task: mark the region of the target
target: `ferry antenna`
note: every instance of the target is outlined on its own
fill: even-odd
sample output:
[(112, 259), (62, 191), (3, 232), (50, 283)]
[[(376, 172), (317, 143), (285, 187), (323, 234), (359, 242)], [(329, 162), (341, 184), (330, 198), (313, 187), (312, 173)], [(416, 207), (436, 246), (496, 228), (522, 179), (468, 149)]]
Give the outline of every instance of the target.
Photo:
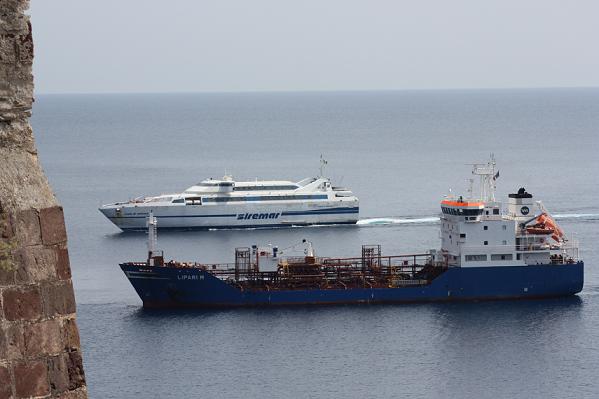
[(324, 169), (328, 162), (324, 157), (323, 154), (320, 154), (320, 168), (319, 166), (320, 173), (319, 177), (324, 177)]

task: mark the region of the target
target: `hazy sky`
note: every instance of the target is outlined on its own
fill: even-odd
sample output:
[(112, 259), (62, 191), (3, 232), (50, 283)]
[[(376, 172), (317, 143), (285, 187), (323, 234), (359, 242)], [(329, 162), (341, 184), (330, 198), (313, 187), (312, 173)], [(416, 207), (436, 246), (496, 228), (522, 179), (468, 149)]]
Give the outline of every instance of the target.
[(35, 75), (37, 92), (145, 92), (412, 89), (450, 88), (599, 86), (599, 1), (507, 0), (416, 0), (410, 1), (294, 0), (30, 0), (35, 44)]

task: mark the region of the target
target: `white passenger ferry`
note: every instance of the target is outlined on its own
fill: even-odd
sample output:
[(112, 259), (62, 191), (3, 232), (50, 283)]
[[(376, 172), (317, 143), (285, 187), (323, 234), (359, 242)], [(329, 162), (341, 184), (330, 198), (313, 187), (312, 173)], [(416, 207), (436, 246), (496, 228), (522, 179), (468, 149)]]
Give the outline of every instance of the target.
[(99, 209), (109, 220), (122, 230), (146, 230), (146, 220), (151, 210), (157, 219), (159, 228), (200, 229), (223, 228), (258, 228), (292, 226), (339, 224), (355, 224), (359, 217), (359, 200), (350, 190), (332, 185), (330, 179), (325, 177), (308, 178), (299, 182), (283, 181), (234, 181), (231, 176), (224, 176), (222, 180), (208, 179), (188, 188), (182, 193), (162, 195), (103, 205)]

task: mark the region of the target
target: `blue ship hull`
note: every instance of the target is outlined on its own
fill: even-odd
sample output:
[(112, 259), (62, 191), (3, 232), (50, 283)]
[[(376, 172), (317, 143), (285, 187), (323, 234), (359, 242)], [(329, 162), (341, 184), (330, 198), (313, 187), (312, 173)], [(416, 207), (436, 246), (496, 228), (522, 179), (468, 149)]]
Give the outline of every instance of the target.
[(126, 263), (120, 265), (140, 297), (145, 307), (155, 308), (198, 307), (233, 307), (256, 306), (346, 304), (363, 303), (397, 303), (516, 299), (555, 297), (572, 295), (582, 291), (584, 276), (584, 266), (583, 261), (571, 264), (547, 265), (449, 268), (425, 285), (389, 288), (309, 289), (275, 290), (242, 290), (215, 277), (209, 272), (195, 268), (151, 267), (138, 264)]

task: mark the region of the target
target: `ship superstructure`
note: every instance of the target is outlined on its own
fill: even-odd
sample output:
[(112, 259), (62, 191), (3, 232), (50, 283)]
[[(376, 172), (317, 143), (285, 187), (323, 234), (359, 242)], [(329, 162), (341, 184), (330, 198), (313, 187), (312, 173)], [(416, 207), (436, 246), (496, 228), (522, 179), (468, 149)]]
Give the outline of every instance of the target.
[(308, 178), (298, 182), (279, 180), (236, 181), (230, 176), (226, 176), (221, 179), (206, 179), (188, 188), (181, 193), (140, 198), (124, 202), (103, 205), (99, 209), (109, 220), (122, 230), (142, 230), (146, 228), (146, 219), (151, 211), (157, 219), (159, 228), (199, 229), (224, 228), (255, 228), (336, 224), (355, 224), (359, 217), (359, 200), (349, 189), (333, 186), (330, 179), (322, 176), (315, 178)]
[(508, 196), (507, 212), (503, 211), (502, 203), (495, 201), (495, 186), (498, 175), (495, 166), (495, 162), (492, 158), (486, 165), (474, 164), (472, 174), (480, 177), (480, 196), (472, 198), (472, 187), (469, 198), (449, 196), (441, 202), (441, 225), (442, 253), (450, 266), (471, 267), (484, 267), (502, 265), (519, 266), (548, 264), (559, 258), (578, 259), (578, 243), (574, 238), (567, 239), (564, 233), (540, 201), (533, 201), (533, 196), (523, 188)]
[(382, 254), (380, 245), (363, 245), (361, 257), (353, 258), (316, 257), (311, 242), (304, 240), (304, 257), (285, 256), (285, 251), (275, 247), (236, 248), (234, 264), (209, 264), (193, 262), (164, 261), (163, 254), (153, 248), (155, 240), (150, 234), (151, 246), (147, 262), (128, 262), (120, 265), (146, 307), (218, 307), (317, 304), (403, 302), (536, 298), (572, 295), (583, 290), (584, 264), (578, 257), (578, 249), (574, 240), (568, 239), (540, 202), (533, 202), (533, 197), (522, 188), (509, 196), (506, 212), (495, 198), (495, 183), (499, 173), (495, 171), (495, 162), (492, 158), (487, 164), (473, 166), (473, 173), (481, 179), (480, 196), (474, 197), (472, 186), (467, 197), (447, 197), (441, 201), (441, 248), (417, 254), (386, 256)]

